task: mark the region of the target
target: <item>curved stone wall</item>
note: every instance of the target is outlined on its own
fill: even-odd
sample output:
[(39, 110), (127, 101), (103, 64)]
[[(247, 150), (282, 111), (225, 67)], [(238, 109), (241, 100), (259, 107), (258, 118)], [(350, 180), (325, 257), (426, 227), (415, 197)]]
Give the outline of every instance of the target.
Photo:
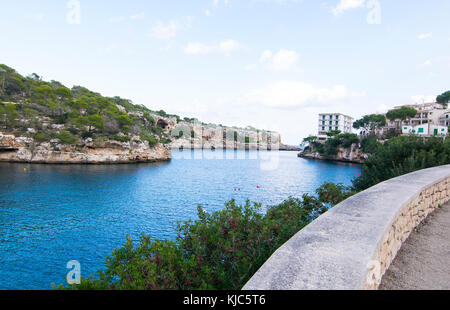
[(245, 286), (243, 290), (291, 290), (314, 289), (377, 289), (384, 274), (390, 266), (402, 244), (408, 237), (414, 228), (439, 206), (444, 204), (450, 200), (450, 165), (419, 171), (383, 182), (342, 202), (303, 229), (273, 254), (269, 259)]

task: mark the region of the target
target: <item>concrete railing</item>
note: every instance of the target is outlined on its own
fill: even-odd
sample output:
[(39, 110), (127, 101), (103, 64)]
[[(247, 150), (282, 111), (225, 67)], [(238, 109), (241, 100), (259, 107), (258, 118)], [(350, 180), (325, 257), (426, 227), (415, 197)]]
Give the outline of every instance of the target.
[(419, 224), (440, 205), (444, 204), (450, 200), (450, 165), (422, 170), (389, 180), (356, 195), (336, 206), (303, 229), (273, 254), (269, 259), (245, 286), (243, 290), (292, 290), (315, 289), (377, 289), (383, 276), (396, 256), (403, 243), (414, 229)]

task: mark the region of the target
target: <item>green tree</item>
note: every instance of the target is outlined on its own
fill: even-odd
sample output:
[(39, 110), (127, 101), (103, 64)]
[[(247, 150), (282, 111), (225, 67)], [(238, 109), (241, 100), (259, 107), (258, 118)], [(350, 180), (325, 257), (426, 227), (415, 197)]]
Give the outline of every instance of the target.
[(311, 143), (313, 143), (317, 141), (318, 137), (316, 136), (309, 136), (306, 138), (304, 138), (302, 143), (300, 144), (305, 145)]
[(406, 121), (414, 117), (419, 113), (416, 109), (409, 107), (401, 107), (401, 108), (390, 110), (386, 115), (387, 118), (391, 121), (395, 121), (397, 130), (400, 130), (401, 125), (403, 121)]
[[(48, 103), (48, 108), (49, 108), (51, 112), (51, 116), (54, 117), (57, 112), (61, 112), (61, 107), (60, 103), (55, 100), (49, 100)], [(60, 114), (62, 113), (57, 113)]]
[(121, 127), (123, 128), (125, 126), (130, 126), (133, 122), (133, 120), (126, 114), (120, 114), (116, 119)]
[(2, 110), (0, 110), (0, 113), (3, 113), (4, 119), (4, 124), (7, 129), (11, 129), (12, 128), (18, 124), (19, 113), (17, 111), (16, 105), (7, 103), (9, 104), (5, 104)]
[(47, 105), (49, 99), (54, 99), (55, 97), (53, 90), (49, 85), (43, 85), (37, 88), (36, 87), (36, 91), (38, 95), (38, 96), (44, 100), (44, 105)]
[(436, 101), (439, 103), (444, 104), (448, 104), (450, 101), (450, 91), (446, 91), (448, 92), (445, 92), (437, 97)]
[(62, 143), (68, 145), (72, 145), (76, 143), (77, 142), (77, 138), (68, 131), (64, 130), (61, 130), (57, 137)]
[(72, 107), (78, 110), (78, 111), (85, 110), (87, 109), (89, 105), (88, 104), (84, 99), (78, 99), (71, 103)]
[(92, 130), (92, 127), (94, 127), (101, 131), (105, 130), (104, 129), (104, 118), (100, 115), (89, 115), (87, 119), (87, 123), (89, 127), (89, 132), (93, 131)]
[(334, 137), (342, 133), (341, 132), (340, 130), (334, 130), (327, 132), (326, 136), (327, 135), (329, 137)]
[(359, 130), (359, 129), (363, 130), (366, 135), (374, 135), (376, 134), (376, 130), (386, 126), (386, 118), (384, 115), (378, 114), (370, 114), (372, 115), (367, 115), (360, 119), (354, 122), (353, 127), (355, 129)]
[(54, 92), (57, 97), (63, 102), (65, 102), (70, 99), (71, 99), (72, 95), (70, 89), (66, 87), (62, 86), (60, 87), (58, 87)]
[(69, 121), (73, 124), (78, 128), (83, 130), (87, 125), (88, 127), (88, 121), (87, 117), (83, 116), (79, 116), (74, 118), (73, 118)]

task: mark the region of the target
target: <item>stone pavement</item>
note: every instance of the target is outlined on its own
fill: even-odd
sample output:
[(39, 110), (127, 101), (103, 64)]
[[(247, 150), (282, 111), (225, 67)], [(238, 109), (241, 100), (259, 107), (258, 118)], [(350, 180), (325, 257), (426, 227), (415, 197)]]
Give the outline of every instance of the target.
[(381, 285), (379, 289), (384, 290), (450, 290), (450, 202), (446, 205), (432, 213), (421, 225), (419, 225), (403, 245), (396, 258), (383, 278)]

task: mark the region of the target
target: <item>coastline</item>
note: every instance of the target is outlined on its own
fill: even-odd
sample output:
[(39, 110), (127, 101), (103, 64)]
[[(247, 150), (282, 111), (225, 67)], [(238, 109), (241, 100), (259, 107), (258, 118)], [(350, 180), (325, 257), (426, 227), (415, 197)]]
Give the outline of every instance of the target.
[(21, 163), (54, 164), (118, 164), (139, 163), (166, 162), (171, 160), (171, 153), (168, 147), (162, 144), (157, 144), (151, 148), (147, 142), (134, 143), (132, 142), (106, 141), (95, 145), (91, 140), (86, 140), (82, 147), (78, 147), (71, 145), (65, 145), (54, 142), (37, 143), (33, 138), (17, 137), (13, 135), (4, 135), (0, 132), (0, 162)]
[(356, 160), (352, 159), (340, 158), (334, 158), (321, 156), (317, 154), (309, 154), (299, 153), (297, 156), (300, 158), (308, 159), (309, 160), (326, 161), (339, 162), (344, 163), (348, 163), (362, 165), (364, 164), (364, 160), (360, 159)]

